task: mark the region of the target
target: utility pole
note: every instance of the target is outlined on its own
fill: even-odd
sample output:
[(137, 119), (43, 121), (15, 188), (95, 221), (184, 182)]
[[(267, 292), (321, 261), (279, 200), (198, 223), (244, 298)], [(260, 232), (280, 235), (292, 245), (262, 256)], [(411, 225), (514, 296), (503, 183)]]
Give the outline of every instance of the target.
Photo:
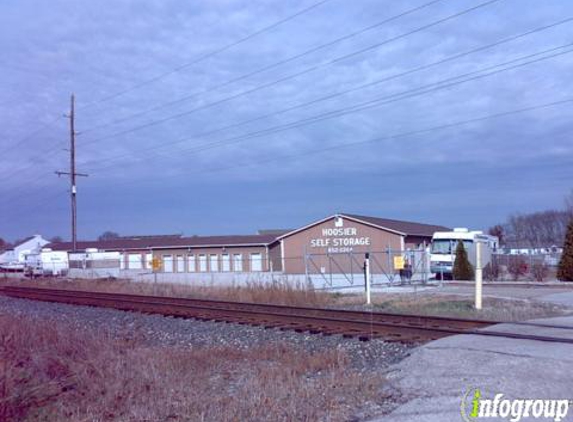
[(71, 97), (70, 114), (65, 116), (70, 119), (70, 172), (56, 171), (57, 176), (70, 175), (71, 214), (71, 231), (73, 251), (76, 251), (77, 241), (77, 213), (76, 196), (77, 192), (76, 183), (76, 176), (88, 177), (88, 174), (76, 173), (75, 160), (75, 138), (76, 134), (75, 129), (75, 97), (72, 93)]

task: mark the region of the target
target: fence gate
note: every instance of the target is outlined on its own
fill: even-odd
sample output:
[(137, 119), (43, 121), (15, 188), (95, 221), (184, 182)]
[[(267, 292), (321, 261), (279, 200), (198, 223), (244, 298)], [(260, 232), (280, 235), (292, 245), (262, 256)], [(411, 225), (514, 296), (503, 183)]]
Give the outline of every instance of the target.
[[(304, 255), (305, 278), (317, 288), (330, 289), (363, 288), (365, 283), (364, 270), (365, 252), (346, 252), (344, 253), (309, 254)], [(369, 252), (371, 277), (372, 285), (387, 286), (415, 283), (426, 283), (429, 278), (429, 253), (424, 249), (395, 250), (388, 248), (387, 250)]]

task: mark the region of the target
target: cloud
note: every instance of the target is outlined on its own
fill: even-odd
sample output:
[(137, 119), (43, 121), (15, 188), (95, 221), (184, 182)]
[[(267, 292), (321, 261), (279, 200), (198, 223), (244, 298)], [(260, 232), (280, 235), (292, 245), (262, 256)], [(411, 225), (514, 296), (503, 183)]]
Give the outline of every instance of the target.
[[(472, 215), (469, 223), (486, 224), (524, 206), (551, 207), (568, 188), (568, 168), (560, 165), (562, 158), (570, 153), (570, 105), (544, 109), (411, 137), (357, 145), (352, 148), (328, 148), (571, 97), (569, 78), (573, 55), (567, 55), (456, 86), (284, 131), (233, 142), (235, 138), (385, 96), (390, 96), (568, 42), (570, 23), (423, 71), (288, 112), (205, 136), (201, 134), (403, 72), (488, 43), (572, 16), (573, 5), (558, 1), (543, 2), (507, 0), (327, 66), (320, 65), (407, 32), (470, 6), (443, 2), (304, 57), (219, 88), (225, 82), (363, 28), (424, 2), (390, 2), (382, 8), (376, 0), (356, 3), (333, 0), (304, 15), (208, 59), (96, 106), (89, 104), (153, 78), (309, 6), (311, 2), (218, 1), (193, 3), (184, 7), (178, 1), (130, 1), (80, 3), (69, 0), (45, 2), (8, 0), (0, 6), (2, 60), (0, 64), (0, 142), (5, 150), (0, 191), (7, 200), (0, 207), (15, 216), (0, 228), (14, 237), (26, 234), (38, 223), (31, 204), (62, 193), (67, 183), (52, 172), (67, 168), (66, 144), (68, 135), (65, 118), (12, 149), (8, 148), (67, 109), (71, 91), (77, 94), (78, 168), (91, 176), (81, 181), (92, 218), (84, 223), (89, 234), (108, 227), (114, 216), (99, 220), (98, 213), (126, 197), (163, 198), (139, 210), (132, 230), (143, 231), (149, 219), (167, 219), (166, 202), (188, 208), (200, 197), (205, 209), (248, 209), (251, 199), (226, 195), (227, 201), (212, 198), (212, 193), (249, 188), (261, 192), (257, 206), (283, 215), (279, 207), (300, 207), (302, 194), (315, 195), (316, 191), (303, 188), (308, 183), (328, 191), (334, 174), (340, 198), (357, 201), (356, 190), (383, 189), (396, 184), (394, 177), (372, 180), (382, 174), (408, 174), (408, 180), (431, 178), (435, 183), (418, 193), (434, 208), (420, 213), (450, 226), (449, 219), (459, 221), (469, 210), (469, 194), (456, 189), (457, 202), (468, 206), (453, 210), (439, 204), (451, 197), (449, 178), (443, 178), (444, 169), (474, 168), (478, 174), (511, 165), (547, 184), (532, 202), (524, 198), (499, 207), (489, 218)], [(118, 136), (110, 135), (210, 104), (313, 67), (318, 69), (253, 92), (155, 125)], [(488, 179), (493, 189), (506, 196), (532, 189), (524, 177), (509, 186), (500, 171)], [(190, 99), (99, 130), (90, 129), (186, 96)], [(398, 189), (393, 200), (393, 217), (410, 214), (410, 197)], [(328, 213), (345, 203), (325, 193), (313, 208), (312, 214)], [(387, 208), (370, 198), (360, 212), (383, 215)], [(133, 210), (127, 205), (117, 212), (117, 221), (128, 221)], [(274, 204), (275, 186), (280, 186), (282, 204)], [(218, 220), (206, 218), (205, 224), (215, 230)], [(462, 171), (459, 184), (474, 182)], [(65, 216), (55, 227), (67, 231)], [(202, 146), (219, 142), (221, 146), (198, 151)], [(257, 223), (245, 215), (245, 229)], [(194, 192), (181, 202), (179, 192)], [(100, 200), (87, 195), (106, 193)], [(51, 224), (57, 210), (49, 211)]]

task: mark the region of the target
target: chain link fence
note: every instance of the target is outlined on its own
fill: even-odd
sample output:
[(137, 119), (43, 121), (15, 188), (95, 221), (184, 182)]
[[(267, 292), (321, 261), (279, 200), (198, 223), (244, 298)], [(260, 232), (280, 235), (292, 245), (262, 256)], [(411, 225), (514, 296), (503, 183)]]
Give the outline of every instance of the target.
[(557, 268), (561, 258), (561, 252), (549, 252), (547, 253), (523, 254), (513, 254), (501, 253), (493, 254), (491, 262), (484, 269), (484, 279), (491, 281), (537, 281), (541, 282), (556, 278)]
[[(330, 254), (308, 254), (303, 257), (303, 266), (306, 279), (318, 288), (331, 289), (340, 289), (358, 287), (364, 288), (365, 284), (364, 266), (367, 255), (370, 263), (371, 286), (399, 286), (413, 284), (426, 284), (431, 276), (429, 262), (429, 253), (424, 249), (409, 249), (405, 250), (387, 249), (382, 251), (373, 251), (366, 253), (353, 252)], [(284, 266), (288, 268), (292, 263), (287, 259)], [(294, 261), (301, 258), (289, 258)]]

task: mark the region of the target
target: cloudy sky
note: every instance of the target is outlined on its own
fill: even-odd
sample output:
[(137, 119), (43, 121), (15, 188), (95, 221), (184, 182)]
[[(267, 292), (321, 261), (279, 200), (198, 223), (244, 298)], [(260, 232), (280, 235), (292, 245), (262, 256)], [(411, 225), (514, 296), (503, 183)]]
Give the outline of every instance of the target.
[(508, 214), (561, 207), (564, 195), (573, 187), (573, 88), (573, 3), (561, 0), (434, 1), (344, 0), (217, 0), (186, 2), (171, 0), (104, 0), (91, 2), (70, 0), (5, 0), (0, 3), (0, 236), (10, 240), (34, 233), (69, 238), (69, 181), (53, 172), (69, 169), (69, 104), (72, 91), (76, 97), (77, 171), (90, 174), (78, 180), (79, 238), (90, 239), (109, 229), (124, 234), (168, 233), (203, 234), (253, 233), (259, 228), (294, 228), (339, 211), (481, 229), (504, 220)]

